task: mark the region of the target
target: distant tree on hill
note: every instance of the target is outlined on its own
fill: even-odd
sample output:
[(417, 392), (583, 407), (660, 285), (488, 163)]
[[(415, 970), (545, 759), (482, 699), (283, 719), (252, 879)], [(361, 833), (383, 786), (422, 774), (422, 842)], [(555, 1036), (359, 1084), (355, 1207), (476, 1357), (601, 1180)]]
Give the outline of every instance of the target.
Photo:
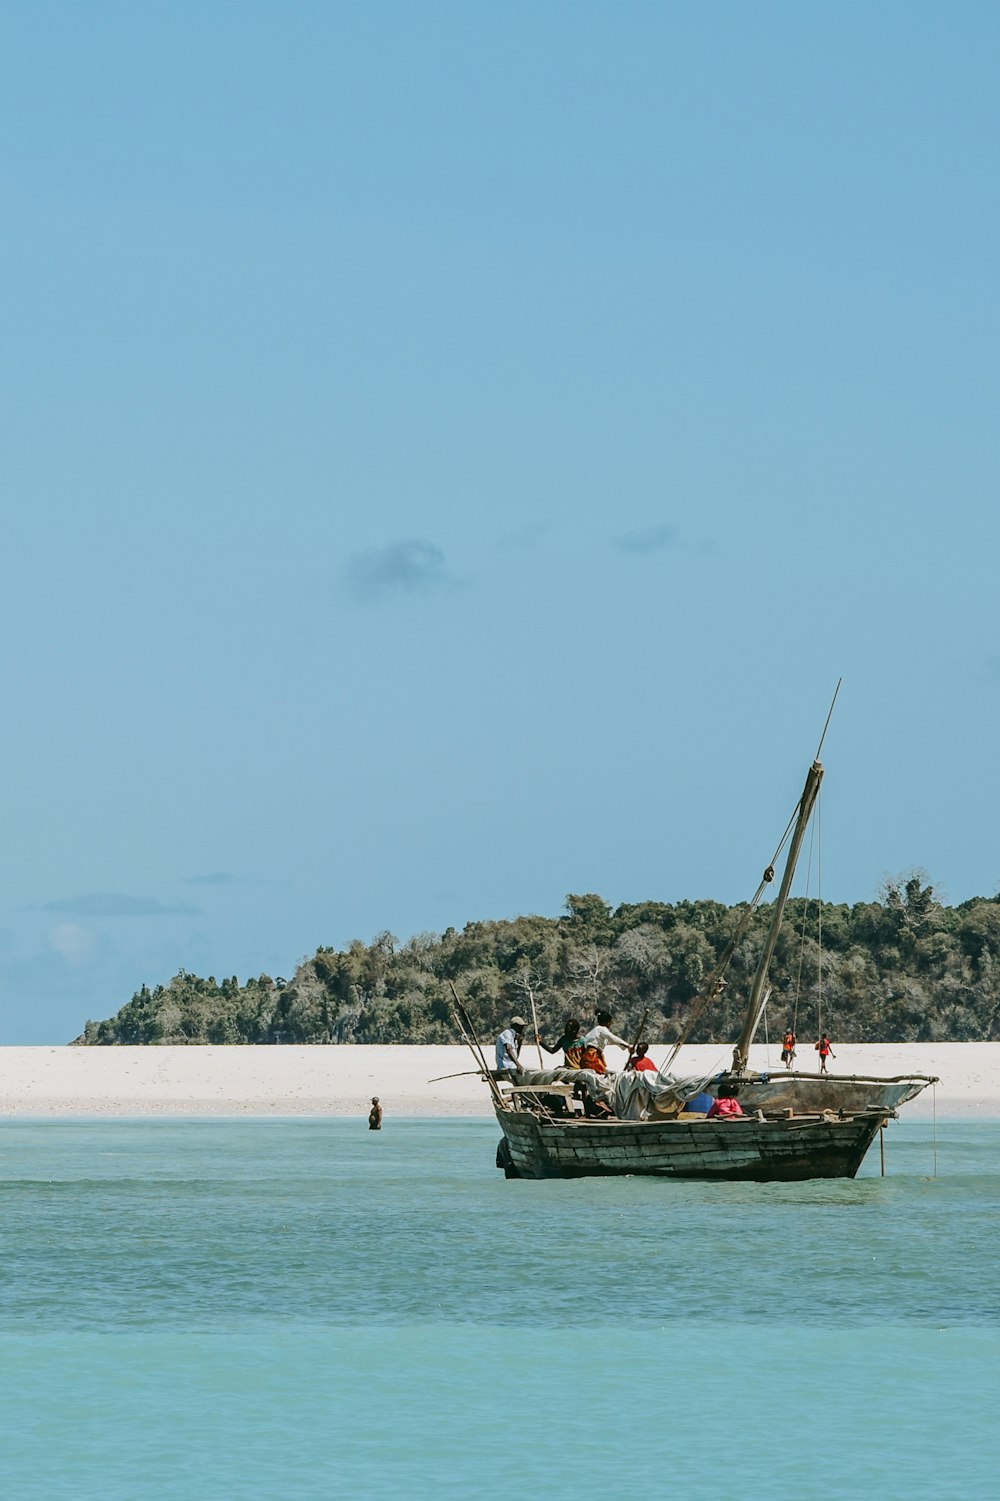
[[(342, 950), (325, 946), (299, 964), (290, 980), (262, 975), (241, 985), (235, 976), (218, 981), (181, 971), (166, 985), (142, 986), (113, 1018), (85, 1023), (80, 1045), (419, 1042), (456, 1041), (449, 982), (456, 984), (480, 1033), (487, 1038), (533, 999), (543, 1034), (559, 1028), (570, 1007), (588, 1014), (600, 1004), (615, 1011), (617, 1028), (627, 1034), (648, 1008), (652, 1041), (676, 1038), (747, 909), (707, 900), (623, 905), (616, 909), (593, 893), (567, 897), (565, 916), (478, 922), (401, 942), (385, 931), (368, 944), (355, 939)], [(886, 878), (878, 901), (849, 905), (790, 900), (772, 968), (771, 1018), (797, 1015), (800, 1036), (818, 1024), (820, 1002), (824, 1026), (844, 1041), (964, 1040), (1000, 1037), (1000, 897), (976, 898), (952, 909), (944, 904), (924, 871)], [(730, 1042), (737, 1032), (770, 915), (766, 905), (757, 911), (734, 953), (725, 986), (691, 1034), (691, 1041)]]

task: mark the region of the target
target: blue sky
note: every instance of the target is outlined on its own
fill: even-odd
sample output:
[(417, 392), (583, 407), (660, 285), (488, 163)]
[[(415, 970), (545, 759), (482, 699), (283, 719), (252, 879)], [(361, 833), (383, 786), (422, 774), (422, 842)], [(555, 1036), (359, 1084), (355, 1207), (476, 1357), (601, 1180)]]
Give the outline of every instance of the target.
[(6, 721), (0, 900), (0, 1042), (59, 1042), (173, 972), (286, 974), (316, 946), (533, 912), (557, 915), (567, 892), (597, 890), (610, 901), (749, 896), (797, 797), (838, 676), (845, 684), (825, 750), (822, 894), (836, 901), (870, 900), (884, 875), (921, 865), (954, 903), (1000, 884), (994, 792), (1000, 675), (995, 576), (998, 548), (998, 13), (990, 4), (639, 3), (70, 4), (14, 2), (0, 15), (3, 510), (1, 663)]

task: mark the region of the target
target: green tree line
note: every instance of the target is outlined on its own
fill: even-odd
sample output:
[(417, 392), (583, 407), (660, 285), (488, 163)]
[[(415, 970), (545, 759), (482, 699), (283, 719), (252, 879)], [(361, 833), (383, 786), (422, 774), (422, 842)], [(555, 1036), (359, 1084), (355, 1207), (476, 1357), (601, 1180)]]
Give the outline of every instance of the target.
[[(86, 1024), (79, 1045), (443, 1043), (457, 1041), (449, 983), (454, 983), (482, 1036), (491, 1037), (515, 1011), (529, 1016), (533, 998), (543, 1036), (555, 1038), (567, 1013), (588, 1017), (599, 1004), (614, 1012), (616, 1029), (630, 1036), (648, 1009), (647, 1035), (652, 1042), (675, 1040), (705, 979), (712, 971), (747, 909), (706, 900), (611, 906), (596, 894), (569, 895), (564, 916), (477, 922), (400, 942), (388, 931), (340, 950), (324, 947), (298, 965), (292, 978), (203, 979), (183, 971), (165, 985), (143, 986), (114, 1017)], [(1000, 897), (975, 898), (953, 907), (942, 904), (923, 876), (887, 880), (878, 901), (850, 905), (791, 900), (769, 975), (773, 988), (767, 1014), (772, 1037), (792, 1019), (803, 1037), (822, 1026), (841, 1041), (876, 1042), (989, 1040), (1000, 1036)], [(725, 988), (690, 1036), (692, 1042), (730, 1042), (736, 1036), (770, 916), (768, 905), (759, 908), (733, 956)]]

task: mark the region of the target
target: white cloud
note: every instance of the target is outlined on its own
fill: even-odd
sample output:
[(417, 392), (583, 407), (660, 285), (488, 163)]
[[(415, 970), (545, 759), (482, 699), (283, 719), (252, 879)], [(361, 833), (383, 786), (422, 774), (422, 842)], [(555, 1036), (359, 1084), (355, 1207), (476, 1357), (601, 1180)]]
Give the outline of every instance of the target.
[(67, 962), (73, 965), (84, 965), (94, 954), (97, 946), (94, 935), (87, 929), (76, 923), (65, 922), (55, 925), (47, 934), (47, 945)]

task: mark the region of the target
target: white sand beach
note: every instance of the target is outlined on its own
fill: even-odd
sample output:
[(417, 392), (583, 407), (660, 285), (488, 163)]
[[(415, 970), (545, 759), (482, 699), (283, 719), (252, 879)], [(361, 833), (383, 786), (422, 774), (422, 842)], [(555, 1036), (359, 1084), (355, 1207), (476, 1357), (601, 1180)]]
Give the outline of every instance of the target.
[[(0, 1116), (39, 1117), (102, 1116), (343, 1116), (367, 1114), (371, 1095), (379, 1095), (387, 1117), (490, 1116), (489, 1096), (464, 1046), (191, 1046), (193, 1047), (0, 1047)], [(836, 1058), (831, 1073), (893, 1075), (915, 1073), (940, 1076), (940, 1083), (903, 1108), (908, 1118), (923, 1117), (1000, 1117), (1000, 1042), (882, 1045), (835, 1044)], [(690, 1046), (681, 1053), (674, 1072), (693, 1075), (726, 1066), (731, 1052), (726, 1046)], [(756, 1069), (778, 1068), (778, 1049), (753, 1048), (751, 1063)], [(798, 1065), (810, 1069), (815, 1055), (808, 1044), (799, 1054)], [(607, 1058), (612, 1067), (625, 1061), (613, 1048)], [(653, 1046), (650, 1053), (658, 1063), (668, 1050)]]

